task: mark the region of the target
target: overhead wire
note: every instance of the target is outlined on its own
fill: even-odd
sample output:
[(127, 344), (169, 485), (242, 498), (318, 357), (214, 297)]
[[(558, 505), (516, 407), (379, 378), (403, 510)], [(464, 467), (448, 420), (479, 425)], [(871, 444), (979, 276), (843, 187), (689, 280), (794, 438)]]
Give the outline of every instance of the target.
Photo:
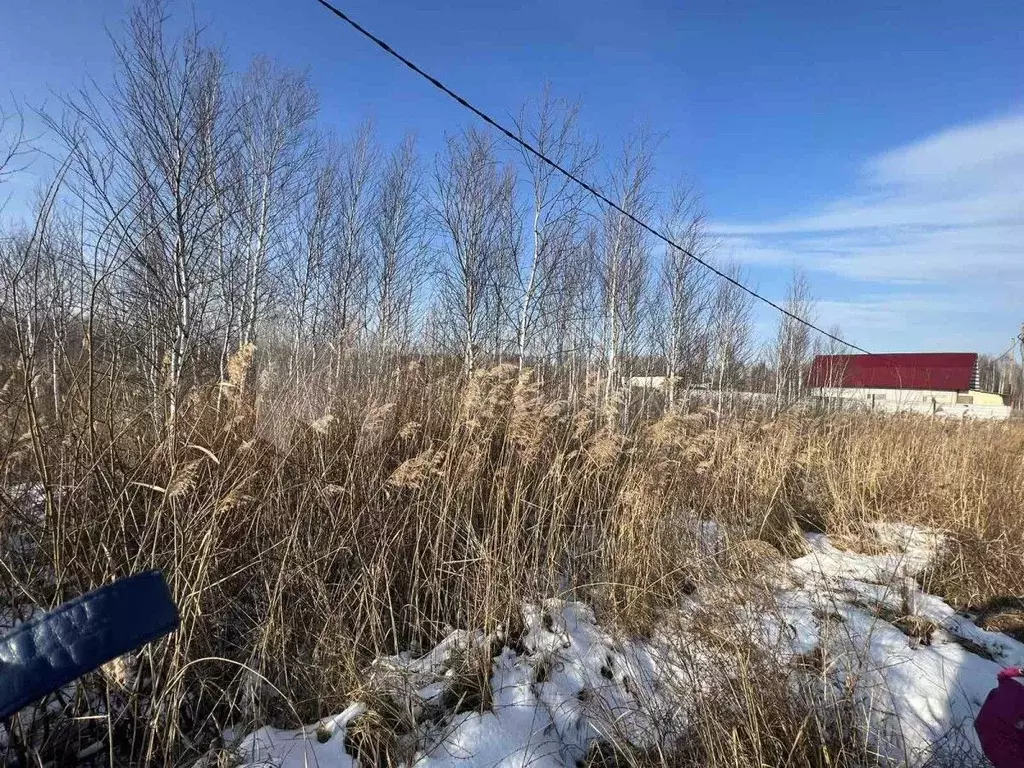
[(343, 11), (327, 0), (316, 0), (316, 2), (388, 54), (399, 61), (503, 135), (581, 187), (602, 202), (672, 248), (677, 250), (717, 276), (791, 319), (840, 344), (863, 353), (868, 353), (865, 349), (845, 340), (787, 309), (726, 273), (679, 244), (663, 233), (620, 206), (591, 184), (565, 168), (454, 91), (358, 23)]

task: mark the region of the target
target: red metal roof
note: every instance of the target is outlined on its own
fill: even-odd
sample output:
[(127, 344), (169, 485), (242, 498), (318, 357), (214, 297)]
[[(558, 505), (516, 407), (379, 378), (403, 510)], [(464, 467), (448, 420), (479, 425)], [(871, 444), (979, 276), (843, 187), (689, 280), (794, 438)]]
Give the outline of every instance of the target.
[(906, 353), (902, 354), (877, 354), (816, 356), (809, 373), (807, 385), (813, 387), (924, 389), (955, 391), (970, 390), (975, 384), (978, 354), (974, 353)]

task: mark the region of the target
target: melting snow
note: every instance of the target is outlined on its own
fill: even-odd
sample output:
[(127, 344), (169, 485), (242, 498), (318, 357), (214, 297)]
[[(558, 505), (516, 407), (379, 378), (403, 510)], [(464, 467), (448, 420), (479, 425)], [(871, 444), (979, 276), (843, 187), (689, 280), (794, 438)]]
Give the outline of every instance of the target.
[[(832, 686), (852, 692), (874, 746), (894, 764), (921, 765), (936, 753), (981, 760), (973, 720), (1003, 665), (1024, 665), (1024, 645), (1004, 635), (983, 630), (937, 597), (921, 592), (916, 579), (935, 552), (941, 538), (931, 531), (891, 525), (877, 529), (886, 552), (872, 555), (841, 551), (825, 535), (808, 535), (811, 553), (792, 562), (790, 572), (777, 588), (775, 613), (739, 609), (740, 620), (761, 628), (755, 634), (768, 650), (781, 651), (780, 664), (816, 653)], [(703, 654), (696, 639), (678, 635), (687, 630), (666, 628), (650, 641), (620, 641), (603, 631), (586, 605), (552, 600), (523, 608), (527, 627), (518, 652), (506, 646), (492, 660), (490, 681), (492, 705), (488, 712), (441, 713), (420, 723), (414, 765), (433, 768), (464, 766), (572, 766), (598, 741), (625, 741), (641, 747), (671, 746), (685, 728), (685, 692), (702, 683), (693, 663)], [(315, 766), (337, 768), (356, 764), (345, 750), (345, 727), (366, 710), (355, 703), (339, 715), (296, 732), (263, 728), (244, 738), (236, 749), (248, 766)], [(453, 660), (472, 648), (485, 653), (493, 638), (460, 630), (418, 660), (405, 654), (377, 661), (373, 673), (387, 677), (394, 693), (416, 703), (418, 710), (440, 703), (451, 678)], [(717, 528), (705, 525), (706, 538), (717, 541)], [(672, 648), (685, 647), (688, 661)]]
[(838, 551), (825, 536), (809, 536), (812, 553), (793, 562), (794, 576), (804, 582), (801, 589), (781, 594), (780, 604), (789, 623), (799, 628), (802, 647), (820, 647), (829, 666), (827, 672), (838, 684), (852, 684), (870, 722), (874, 743), (897, 763), (922, 764), (934, 753), (949, 753), (979, 761), (980, 747), (972, 724), (1001, 667), (1024, 665), (1024, 646), (1006, 635), (985, 631), (937, 597), (922, 592), (915, 579), (927, 565), (941, 540), (935, 533), (890, 525), (883, 537), (898, 545), (891, 554), (870, 555)]
[(296, 731), (287, 731), (266, 727), (260, 729), (243, 738), (237, 749), (238, 753), (248, 761), (246, 765), (255, 768), (307, 768), (312, 765), (324, 768), (348, 768), (357, 764), (345, 751), (343, 741), (346, 725), (366, 710), (363, 704), (352, 704), (342, 713), (325, 719), (312, 726)]

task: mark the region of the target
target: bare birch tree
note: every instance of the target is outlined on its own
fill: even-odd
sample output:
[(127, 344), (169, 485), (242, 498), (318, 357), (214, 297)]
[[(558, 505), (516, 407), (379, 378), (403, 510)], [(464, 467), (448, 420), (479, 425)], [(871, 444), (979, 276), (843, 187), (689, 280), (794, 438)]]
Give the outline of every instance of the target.
[[(585, 207), (589, 197), (584, 190), (551, 165), (525, 149), (520, 148), (521, 160), (526, 171), (531, 207), (530, 243), (525, 250), (526, 257), (519, 267), (519, 304), (516, 328), (516, 352), (521, 369), (531, 349), (531, 343), (539, 325), (549, 319), (544, 311), (550, 294), (556, 289), (560, 264), (570, 256), (566, 251), (578, 241)], [(578, 127), (578, 105), (554, 99), (547, 87), (537, 105), (524, 107), (516, 123), (517, 133), (544, 155), (578, 177), (586, 177), (597, 149), (583, 140)]]
[(368, 324), (368, 307), (372, 270), (371, 241), (372, 227), (370, 219), (373, 200), (373, 173), (376, 160), (376, 151), (372, 125), (366, 121), (352, 138), (341, 147), (335, 199), (334, 218), (331, 229), (332, 235), (326, 268), (330, 284), (325, 330), (332, 352), (335, 381), (339, 380), (348, 353)]
[[(608, 400), (621, 384), (623, 363), (635, 349), (642, 330), (644, 294), (647, 287), (649, 263), (649, 245), (642, 229), (626, 215), (607, 207), (603, 216), (597, 268), (603, 311), (603, 327), (602, 344), (604, 360), (605, 394)], [(628, 140), (621, 153), (610, 182), (611, 196), (623, 210), (640, 220), (647, 219), (653, 208), (650, 186), (653, 170), (653, 138), (649, 132), (643, 130)]]
[(707, 347), (708, 286), (707, 273), (689, 254), (708, 260), (714, 246), (706, 229), (706, 217), (697, 194), (689, 187), (680, 187), (673, 196), (663, 224), (663, 231), (684, 250), (666, 245), (658, 271), (652, 311), (654, 346), (663, 359), (667, 393), (666, 406), (673, 407), (679, 384), (690, 386), (703, 374)]
[[(713, 299), (710, 324), (714, 381), (721, 402), (729, 390), (738, 387), (742, 380), (743, 369), (751, 354), (751, 329), (752, 297), (734, 284), (722, 279), (718, 279)], [(740, 282), (746, 278), (738, 264), (728, 263), (721, 269), (725, 274)]]
[(413, 138), (409, 135), (388, 157), (376, 186), (373, 203), (373, 248), (375, 259), (373, 282), (375, 310), (374, 328), (377, 346), (382, 359), (405, 347), (409, 342), (415, 317), (417, 298), (427, 277), (427, 238), (421, 174)]
[(481, 337), (485, 343), (485, 349), (490, 358), (500, 365), (508, 357), (515, 357), (518, 329), (520, 267), (523, 242), (522, 220), (521, 213), (516, 204), (517, 177), (513, 165), (500, 166), (500, 173), (495, 214), (497, 219), (493, 237), (491, 241), (490, 268), (483, 297), (483, 327)]
[(507, 226), (509, 198), (512, 193), (510, 177), (502, 171), (496, 157), (493, 139), (471, 128), (460, 135), (448, 137), (445, 148), (438, 160), (434, 177), (436, 196), (434, 213), (447, 247), (447, 256), (440, 272), (439, 299), (447, 318), (449, 334), (461, 355), (464, 369), (467, 373), (473, 370), (477, 362), (480, 344), (484, 341), (488, 323), (485, 313), (486, 293), (494, 283), (502, 242), (503, 228)]
[[(802, 393), (804, 379), (809, 365), (813, 342), (810, 327), (788, 316), (780, 314), (775, 337), (772, 356), (775, 369), (775, 394), (777, 407), (782, 408), (796, 401)], [(814, 303), (806, 276), (801, 270), (795, 268), (787, 289), (785, 308), (792, 314), (813, 323), (813, 307)]]
[(157, 389), (164, 394), (166, 422), (173, 435), (183, 372), (194, 360), (214, 276), (209, 259), (209, 241), (219, 212), (209, 181), (215, 170), (210, 168), (211, 154), (204, 151), (202, 137), (216, 135), (222, 115), (220, 101), (212, 95), (219, 88), (224, 69), (219, 53), (201, 47), (197, 28), (190, 27), (176, 40), (167, 36), (162, 5), (154, 2), (138, 6), (129, 19), (126, 42), (115, 42), (118, 72), (112, 91), (101, 106), (85, 95), (73, 108), (85, 128), (73, 141), (102, 145), (82, 153), (86, 158), (107, 154), (110, 164), (89, 176), (112, 218), (106, 224), (118, 232), (119, 243), (127, 251), (120, 282), (125, 297), (134, 302), (135, 316), (145, 321), (152, 346), (148, 354)]
[(281, 243), (280, 231), (289, 217), (290, 208), (305, 194), (312, 152), (311, 123), (317, 112), (317, 98), (304, 75), (283, 69), (263, 57), (252, 62), (235, 93), (238, 148), (232, 155), (236, 163), (230, 187), (237, 196), (236, 208), (239, 225), (239, 250), (243, 262), (230, 270), (241, 281), (238, 343), (242, 345), (256, 342), (263, 304), (268, 300), (275, 247)]
[(310, 373), (316, 370), (320, 348), (318, 343), (324, 325), (325, 305), (329, 294), (328, 251), (334, 239), (333, 228), (336, 224), (334, 211), (339, 175), (338, 158), (329, 152), (323, 157), (312, 181), (312, 192), (299, 201), (286, 273), (286, 293), (289, 298), (287, 315), (291, 328), (290, 350), (288, 365), (288, 378), (294, 378), (301, 373)]

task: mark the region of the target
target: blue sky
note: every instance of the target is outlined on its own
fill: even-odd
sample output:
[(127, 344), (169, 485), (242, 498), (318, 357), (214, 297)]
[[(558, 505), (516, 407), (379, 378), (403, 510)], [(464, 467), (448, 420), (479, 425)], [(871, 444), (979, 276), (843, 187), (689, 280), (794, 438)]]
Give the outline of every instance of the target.
[[(642, 121), (661, 133), (659, 183), (665, 191), (683, 177), (702, 190), (721, 242), (720, 254), (746, 263), (753, 283), (777, 298), (792, 267), (807, 269), (818, 298), (820, 324), (840, 323), (847, 337), (872, 350), (1003, 350), (1024, 316), (1024, 10), (1020, 2), (775, 2), (607, 2), (603, 0), (527, 0), (518, 4), (349, 0), (341, 7), (489, 112), (507, 118), (549, 81), (556, 94), (581, 101), (583, 125), (602, 142), (609, 160), (624, 135)], [(444, 133), (470, 121), (467, 114), (307, 0), (197, 0), (172, 6), (177, 14), (193, 12), (239, 67), (258, 52), (309, 71), (322, 99), (321, 121), (344, 133), (370, 115), (385, 142), (413, 129), (426, 153), (437, 147)], [(110, 71), (110, 50), (104, 27), (117, 28), (129, 0), (7, 0), (0, 32), (0, 84), (14, 97), (37, 105), (51, 90), (66, 91), (89, 75), (102, 82)]]

